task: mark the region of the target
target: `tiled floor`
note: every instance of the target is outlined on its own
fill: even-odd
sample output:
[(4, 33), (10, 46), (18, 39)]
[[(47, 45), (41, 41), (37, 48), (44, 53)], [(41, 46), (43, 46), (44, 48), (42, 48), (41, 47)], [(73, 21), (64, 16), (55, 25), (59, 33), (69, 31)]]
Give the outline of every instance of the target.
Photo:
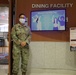
[[(50, 69), (34, 69), (29, 71), (28, 70), (27, 75), (76, 75), (76, 71), (74, 70), (60, 70), (54, 69), (56, 70)], [(0, 65), (0, 75), (8, 75), (8, 65)], [(21, 73), (18, 74), (21, 75)]]
[(7, 74), (8, 72), (8, 65), (0, 65), (0, 75), (9, 75)]
[(58, 70), (46, 69), (41, 70), (39, 69), (40, 70), (36, 69), (34, 70), (33, 70), (30, 72), (31, 73), (26, 75), (76, 75), (76, 71), (72, 70)]
[[(64, 70), (58, 69), (60, 70), (56, 69), (52, 70), (54, 69), (33, 69), (29, 71), (28, 70), (27, 75), (76, 75), (76, 71), (74, 70)], [(22, 75), (20, 71), (19, 74), (20, 75)]]

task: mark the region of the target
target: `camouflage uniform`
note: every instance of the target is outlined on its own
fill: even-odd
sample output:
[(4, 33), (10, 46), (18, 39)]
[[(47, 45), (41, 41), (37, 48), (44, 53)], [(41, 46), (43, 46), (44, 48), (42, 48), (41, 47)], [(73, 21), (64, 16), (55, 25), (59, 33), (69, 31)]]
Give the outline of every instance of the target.
[[(12, 73), (14, 73), (18, 74), (19, 68), (19, 64), (20, 58), (21, 56), (21, 68), (22, 72), (26, 72), (27, 68), (28, 59), (29, 55), (29, 45), (31, 37), (31, 35), (30, 28), (27, 26), (23, 26), (19, 24), (18, 24), (14, 25), (14, 27), (12, 29), (11, 36), (12, 34), (13, 46), (13, 52), (12, 50), (13, 54), (13, 68)], [(23, 47), (19, 44), (23, 41), (24, 42), (25, 41), (27, 43), (26, 46)]]

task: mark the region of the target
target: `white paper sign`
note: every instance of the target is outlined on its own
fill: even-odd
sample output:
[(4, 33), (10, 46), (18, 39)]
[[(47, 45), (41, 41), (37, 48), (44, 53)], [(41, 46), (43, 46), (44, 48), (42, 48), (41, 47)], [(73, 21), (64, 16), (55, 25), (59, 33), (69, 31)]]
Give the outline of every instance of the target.
[(70, 30), (70, 50), (76, 50), (76, 27), (71, 27)]

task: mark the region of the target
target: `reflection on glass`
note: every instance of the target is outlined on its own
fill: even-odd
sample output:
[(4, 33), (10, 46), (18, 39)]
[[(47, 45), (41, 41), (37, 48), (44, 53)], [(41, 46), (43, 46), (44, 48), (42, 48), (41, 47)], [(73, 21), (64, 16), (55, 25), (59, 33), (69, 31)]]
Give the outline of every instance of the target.
[[(8, 33), (8, 24), (9, 26), (8, 20), (9, 12), (9, 8), (7, 7), (0, 7), (0, 65), (2, 68), (4, 70), (8, 72), (8, 59), (9, 55), (8, 57), (9, 50), (7, 37)], [(5, 73), (4, 71), (3, 75)], [(3, 72), (3, 71), (2, 70), (2, 72)]]
[(8, 32), (8, 18), (9, 12), (7, 11), (9, 11), (8, 7), (0, 7), (0, 32)]

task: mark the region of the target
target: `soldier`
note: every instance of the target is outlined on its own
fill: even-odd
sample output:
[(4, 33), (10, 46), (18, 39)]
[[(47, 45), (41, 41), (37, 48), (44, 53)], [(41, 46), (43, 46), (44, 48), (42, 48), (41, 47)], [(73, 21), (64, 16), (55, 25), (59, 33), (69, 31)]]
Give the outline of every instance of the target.
[(31, 38), (31, 32), (29, 26), (27, 24), (26, 18), (24, 14), (20, 14), (19, 17), (19, 23), (13, 26), (11, 34), (12, 36), (13, 44), (13, 48), (12, 53), (13, 51), (13, 64), (12, 75), (18, 75), (19, 68), (20, 56), (21, 58), (21, 67), (22, 75), (26, 75), (28, 61), (29, 53), (29, 45)]

